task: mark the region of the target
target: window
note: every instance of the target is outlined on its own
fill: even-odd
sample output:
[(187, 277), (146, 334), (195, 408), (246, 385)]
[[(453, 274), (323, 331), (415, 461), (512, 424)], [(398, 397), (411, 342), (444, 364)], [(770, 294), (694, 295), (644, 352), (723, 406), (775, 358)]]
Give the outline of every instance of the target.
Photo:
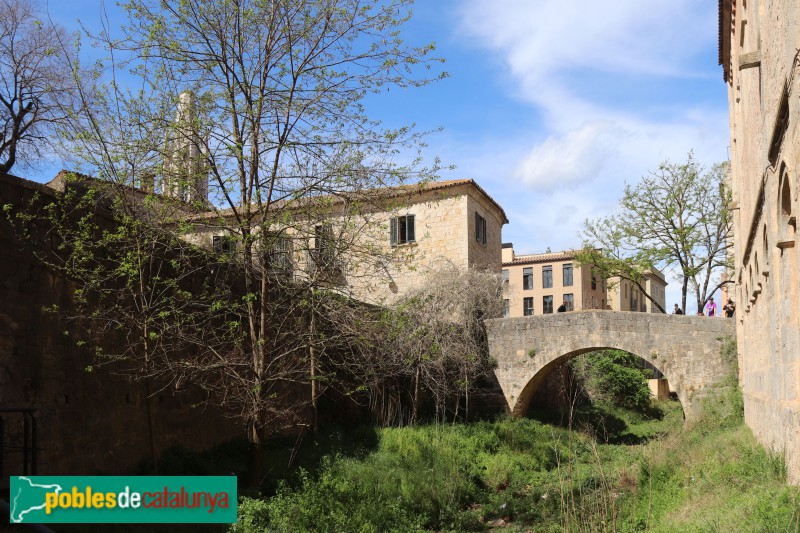
[(503, 318), (509, 318), (510, 314), (510, 304), (508, 299), (504, 299), (503, 304)]
[(631, 308), (630, 306), (631, 311), (637, 311), (638, 309), (638, 293), (636, 292), (632, 289), (631, 292)]
[(291, 274), (292, 269), (291, 250), (291, 240), (287, 237), (281, 235), (277, 235), (272, 237), (267, 244), (269, 247), (268, 258), (269, 270), (283, 274)]
[(486, 219), (477, 212), (475, 212), (475, 233), (476, 241), (484, 245), (488, 244), (487, 243), (486, 224)]
[(591, 278), (591, 289), (593, 290), (597, 290), (597, 279), (595, 275), (593, 274)]
[(530, 316), (534, 314), (533, 307), (533, 297), (527, 297), (523, 299), (523, 316)]
[(235, 241), (233, 237), (225, 235), (223, 236), (219, 236), (215, 235), (212, 240), (213, 248), (214, 252), (218, 254), (229, 254), (235, 251)]
[(563, 267), (563, 287), (573, 286), (573, 268), (572, 264), (564, 264)]
[(552, 314), (553, 312), (553, 297), (552, 295), (550, 296), (544, 296), (543, 299), (543, 313), (546, 314)]
[(567, 311), (573, 311), (574, 309), (574, 299), (573, 294), (564, 294), (564, 300), (567, 304)]
[(542, 270), (543, 288), (552, 288), (553, 281), (552, 272), (552, 266), (544, 266)]
[(321, 255), (327, 255), (333, 251), (333, 246), (332, 229), (327, 225), (317, 225), (315, 228), (314, 250)]
[(334, 268), (335, 249), (331, 227), (328, 225), (317, 225), (315, 228), (314, 248), (310, 251), (311, 253), (312, 264), (317, 268), (322, 269)]
[(504, 285), (508, 285), (509, 283), (509, 270), (507, 269), (503, 269), (502, 272), (502, 280)]
[(528, 267), (523, 269), (523, 290), (533, 290), (533, 271), (532, 267)]
[(392, 246), (414, 242), (415, 242), (415, 215), (404, 215), (406, 216), (393, 217), (390, 221), (390, 242)]

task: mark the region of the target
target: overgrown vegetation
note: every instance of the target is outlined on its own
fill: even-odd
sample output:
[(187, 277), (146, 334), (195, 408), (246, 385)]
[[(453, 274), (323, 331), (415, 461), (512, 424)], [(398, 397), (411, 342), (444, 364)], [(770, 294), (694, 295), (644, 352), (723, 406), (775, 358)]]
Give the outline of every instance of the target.
[(606, 408), (621, 407), (645, 413), (650, 407), (650, 393), (646, 380), (653, 377), (653, 371), (640, 366), (641, 359), (634, 355), (620, 350), (603, 350), (580, 356), (570, 361), (570, 368), (576, 378), (577, 384), (592, 403)]
[(369, 434), (369, 446), (342, 447), (350, 434), (329, 433), (325, 440), (305, 442), (297, 458), (311, 451), (314, 458), (289, 475), (285, 469), (270, 469), (284, 478), (266, 498), (242, 498), (239, 521), (230, 531), (483, 531), (498, 527), (529, 531), (781, 531), (800, 528), (797, 513), (798, 490), (786, 486), (783, 458), (766, 452), (743, 424), (741, 393), (730, 379), (712, 391), (705, 400), (700, 418), (685, 427), (679, 403), (672, 401), (655, 403), (652, 408), (661, 414), (654, 417), (608, 403), (593, 408), (621, 421), (617, 434), (636, 435), (638, 444), (605, 444), (584, 433), (530, 419), (381, 429)]

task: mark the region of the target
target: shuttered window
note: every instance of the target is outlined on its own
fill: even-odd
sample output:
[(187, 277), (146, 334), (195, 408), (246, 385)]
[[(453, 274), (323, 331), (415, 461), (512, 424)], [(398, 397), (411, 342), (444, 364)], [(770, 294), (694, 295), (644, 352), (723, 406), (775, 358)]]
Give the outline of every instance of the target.
[(486, 219), (477, 212), (475, 212), (475, 233), (476, 241), (480, 243), (485, 245), (487, 244), (486, 225)]
[(411, 242), (415, 242), (415, 215), (403, 215), (405, 216), (393, 217), (390, 221), (390, 242), (392, 246)]

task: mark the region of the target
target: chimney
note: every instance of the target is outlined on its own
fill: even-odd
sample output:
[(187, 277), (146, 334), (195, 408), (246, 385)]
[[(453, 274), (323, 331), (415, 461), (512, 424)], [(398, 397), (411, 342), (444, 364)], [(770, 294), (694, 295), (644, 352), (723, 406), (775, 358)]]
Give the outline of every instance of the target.
[(513, 262), (515, 258), (515, 254), (513, 248), (513, 243), (502, 243), (502, 263), (508, 263)]

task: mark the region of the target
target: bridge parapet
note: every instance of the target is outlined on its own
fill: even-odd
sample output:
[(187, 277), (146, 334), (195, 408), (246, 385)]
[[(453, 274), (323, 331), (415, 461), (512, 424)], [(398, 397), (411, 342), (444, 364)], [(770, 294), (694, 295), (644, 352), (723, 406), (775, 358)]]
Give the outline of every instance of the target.
[(495, 372), (506, 399), (509, 410), (514, 416), (522, 416), (526, 412), (533, 394), (551, 371), (574, 356), (600, 349), (619, 349), (633, 354), (649, 362), (665, 375), (682, 403), (687, 420), (693, 417), (698, 399), (706, 393), (709, 387), (723, 379), (730, 370), (729, 363), (720, 356), (720, 348), (725, 339), (734, 334), (734, 320), (719, 318), (628, 312), (602, 311), (597, 310), (508, 319), (495, 319), (486, 321), (490, 355), (497, 360), (498, 366)]

